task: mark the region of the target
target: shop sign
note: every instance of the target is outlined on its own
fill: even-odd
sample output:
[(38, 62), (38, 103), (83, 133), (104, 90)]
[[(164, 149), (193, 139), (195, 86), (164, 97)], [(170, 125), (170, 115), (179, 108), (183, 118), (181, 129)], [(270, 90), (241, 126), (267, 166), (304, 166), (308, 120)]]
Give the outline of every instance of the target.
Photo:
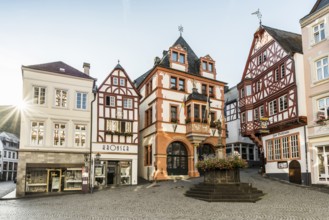
[(260, 117), (260, 127), (259, 131), (262, 135), (263, 134), (269, 133), (268, 124), (269, 118), (262, 117), (261, 119)]
[(288, 168), (288, 162), (286, 161), (282, 161), (284, 162), (278, 162), (277, 165), (278, 169), (284, 169)]
[(137, 145), (129, 145), (111, 144), (93, 144), (93, 151), (102, 152), (108, 152), (125, 153), (137, 153)]
[(290, 133), (290, 131), (282, 131), (284, 132), (280, 132), (278, 133), (273, 135), (274, 138), (280, 136), (285, 135)]

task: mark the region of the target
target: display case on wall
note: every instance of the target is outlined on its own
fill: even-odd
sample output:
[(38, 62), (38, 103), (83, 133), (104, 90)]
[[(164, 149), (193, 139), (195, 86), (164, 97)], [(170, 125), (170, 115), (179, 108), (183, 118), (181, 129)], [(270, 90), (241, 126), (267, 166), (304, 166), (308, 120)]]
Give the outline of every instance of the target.
[(26, 179), (26, 192), (47, 192), (47, 170), (27, 170)]
[(100, 163), (95, 166), (95, 186), (105, 186), (106, 182), (105, 177), (105, 163), (104, 161), (100, 161)]
[(67, 168), (67, 169), (64, 176), (64, 189), (65, 191), (74, 190), (82, 190), (82, 169), (80, 168)]

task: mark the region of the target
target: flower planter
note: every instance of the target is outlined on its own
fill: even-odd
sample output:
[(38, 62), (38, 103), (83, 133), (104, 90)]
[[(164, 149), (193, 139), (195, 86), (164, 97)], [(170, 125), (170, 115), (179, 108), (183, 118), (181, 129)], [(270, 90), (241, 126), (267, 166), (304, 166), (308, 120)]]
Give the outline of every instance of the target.
[(217, 170), (213, 170), (205, 171), (204, 176), (204, 183), (211, 184), (231, 183), (240, 183), (240, 173), (238, 168), (234, 169)]

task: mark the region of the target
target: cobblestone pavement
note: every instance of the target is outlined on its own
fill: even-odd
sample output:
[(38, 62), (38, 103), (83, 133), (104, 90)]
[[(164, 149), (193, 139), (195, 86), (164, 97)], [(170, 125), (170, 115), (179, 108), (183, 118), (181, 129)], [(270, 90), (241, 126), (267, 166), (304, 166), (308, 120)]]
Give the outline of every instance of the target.
[(16, 188), (16, 184), (12, 181), (0, 181), (0, 198), (6, 195), (11, 192)]
[(241, 172), (241, 180), (244, 182), (250, 182), (256, 187), (267, 194), (261, 200), (256, 203), (210, 203), (201, 201), (186, 197), (183, 194), (190, 186), (203, 180), (199, 178), (184, 181), (182, 180), (174, 182), (171, 181), (159, 182), (156, 187), (151, 184), (145, 184), (137, 186), (119, 187), (96, 192), (92, 194), (79, 194), (51, 197), (22, 199), (14, 200), (0, 201), (0, 219), (254, 219), (328, 219), (329, 201), (329, 194), (316, 191), (306, 187), (301, 187), (261, 177), (256, 170), (245, 170)]

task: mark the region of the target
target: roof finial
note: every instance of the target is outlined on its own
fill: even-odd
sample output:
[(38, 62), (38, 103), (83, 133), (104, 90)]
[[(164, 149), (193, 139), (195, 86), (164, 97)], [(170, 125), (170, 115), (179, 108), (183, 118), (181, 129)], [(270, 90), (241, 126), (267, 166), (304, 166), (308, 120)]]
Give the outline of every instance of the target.
[(262, 24), (262, 20), (261, 22), (262, 15), (259, 9), (255, 12), (251, 14), (253, 15), (257, 15), (257, 18), (258, 16), (260, 27)]
[(120, 60), (118, 58), (118, 64), (120, 64)]
[(179, 27), (178, 25), (178, 29), (180, 33), (180, 37), (181, 35), (182, 37), (183, 27), (181, 24)]

